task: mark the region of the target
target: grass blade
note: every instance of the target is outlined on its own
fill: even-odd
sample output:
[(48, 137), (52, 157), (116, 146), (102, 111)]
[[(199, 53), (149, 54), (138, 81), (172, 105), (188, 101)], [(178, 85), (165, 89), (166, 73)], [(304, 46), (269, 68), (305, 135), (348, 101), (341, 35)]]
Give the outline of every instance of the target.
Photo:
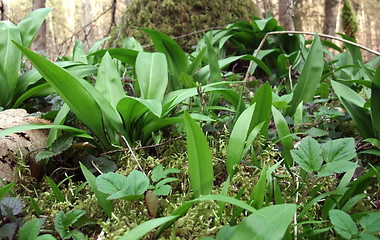
[(188, 164), (189, 172), (190, 184), (194, 192), (194, 197), (198, 197), (201, 195), (206, 195), (211, 193), (213, 185), (213, 169), (211, 153), (208, 144), (207, 140), (198, 124), (193, 120), (186, 111), (184, 114), (185, 126), (186, 126), (187, 142)]
[(96, 178), (80, 161), (80, 166), (83, 173), (91, 189), (94, 193), (100, 205), (109, 218), (111, 218), (112, 213), (114, 210), (114, 208), (112, 202), (113, 201), (107, 200), (108, 195), (99, 191), (96, 184)]
[(272, 112), (279, 139), (283, 139), (281, 140), (282, 146), (282, 154), (285, 160), (285, 164), (289, 167), (293, 165), (293, 159), (290, 153), (291, 150), (294, 149), (293, 139), (290, 135), (290, 131), (285, 119), (278, 109), (277, 111), (277, 109), (273, 106), (272, 107)]
[(65, 200), (63, 194), (57, 185), (52, 179), (47, 176), (46, 177), (46, 178), (49, 184), (52, 189), (52, 190), (58, 201), (63, 203)]
[(270, 120), (271, 116), (272, 96), (272, 90), (269, 84), (269, 82), (267, 82), (259, 88), (255, 93), (253, 98), (252, 103), (256, 103), (255, 112), (254, 110), (253, 118), (250, 124), (250, 130), (251, 130), (260, 123), (264, 121), (264, 126), (260, 131), (266, 140), (268, 136), (268, 127)]

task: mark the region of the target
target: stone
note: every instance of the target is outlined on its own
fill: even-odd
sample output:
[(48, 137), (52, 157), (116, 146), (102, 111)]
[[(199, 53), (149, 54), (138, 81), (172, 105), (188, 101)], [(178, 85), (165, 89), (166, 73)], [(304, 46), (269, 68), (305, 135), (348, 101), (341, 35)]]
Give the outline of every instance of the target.
[[(11, 182), (17, 180), (16, 176), (16, 172), (21, 164), (20, 160), (25, 165), (29, 165), (31, 171), (31, 176), (39, 179), (43, 176), (44, 170), (44, 165), (42, 162), (38, 163), (34, 160), (38, 152), (33, 150), (45, 147), (49, 131), (45, 129), (41, 130), (32, 130), (16, 133), (0, 138), (0, 178), (6, 182)], [(8, 109), (0, 112), (0, 131), (11, 127), (28, 124), (38, 123), (51, 124), (51, 122), (28, 114), (26, 110), (22, 109)], [(0, 187), (2, 184), (0, 181)]]

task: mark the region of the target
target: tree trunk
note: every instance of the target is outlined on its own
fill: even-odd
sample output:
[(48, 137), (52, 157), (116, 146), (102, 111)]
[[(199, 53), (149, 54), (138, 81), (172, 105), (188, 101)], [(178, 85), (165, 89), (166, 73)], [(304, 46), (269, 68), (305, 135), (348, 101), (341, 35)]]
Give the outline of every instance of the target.
[(0, 3), (0, 7), (1, 17), (0, 15), (1, 19), (0, 18), (1, 22), (3, 20), (5, 20), (5, 9), (4, 5), (3, 0), (1, 0)]
[(336, 20), (338, 0), (325, 0), (325, 7), (324, 11), (325, 13), (324, 24), (323, 33), (330, 35), (334, 35), (334, 34), (336, 30)]
[(294, 16), (295, 26), (295, 30), (301, 31), (303, 30), (302, 17), (304, 13), (303, 10), (303, 0), (297, 0), (296, 2), (295, 0)]
[(279, 24), (287, 30), (291, 31), (294, 30), (293, 17), (292, 19), (293, 13), (293, 7), (292, 0), (279, 0)]
[[(46, 51), (46, 42), (47, 44), (46, 38), (46, 34), (47, 30), (46, 26), (46, 22), (44, 21), (38, 31), (34, 39), (32, 49), (40, 51)], [(35, 10), (41, 8), (45, 8), (46, 2), (46, 0), (33, 0), (33, 10)]]

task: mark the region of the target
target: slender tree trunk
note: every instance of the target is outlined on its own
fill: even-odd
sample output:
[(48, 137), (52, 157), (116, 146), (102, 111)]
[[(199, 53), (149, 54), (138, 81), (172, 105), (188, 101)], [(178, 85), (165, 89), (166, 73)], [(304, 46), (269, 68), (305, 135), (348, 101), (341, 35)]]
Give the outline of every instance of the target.
[(334, 35), (334, 34), (336, 30), (336, 20), (338, 0), (325, 0), (324, 12), (325, 12), (324, 24), (323, 33), (330, 35)]
[(115, 16), (116, 12), (117, 0), (112, 0), (112, 4), (111, 19), (111, 23), (109, 29), (109, 34), (111, 33), (113, 25), (114, 26), (116, 26), (116, 21)]
[(297, 0), (296, 2), (295, 0), (294, 16), (295, 26), (295, 30), (302, 31), (303, 29), (302, 19), (303, 13), (303, 1), (305, 0)]
[(292, 19), (293, 13), (293, 5), (292, 0), (279, 0), (279, 24), (285, 28), (285, 30), (293, 31), (294, 30), (293, 17)]
[[(45, 20), (39, 29), (34, 39), (32, 48), (35, 50), (46, 51), (47, 42), (46, 39), (47, 28), (46, 27), (46, 23)], [(33, 0), (33, 7), (32, 5), (33, 10), (35, 10), (41, 8), (45, 8), (46, 2), (46, 0)]]
[(5, 7), (3, 1), (4, 0), (1, 0), (0, 3), (0, 7), (1, 17), (0, 15), (1, 19), (0, 20), (5, 20)]

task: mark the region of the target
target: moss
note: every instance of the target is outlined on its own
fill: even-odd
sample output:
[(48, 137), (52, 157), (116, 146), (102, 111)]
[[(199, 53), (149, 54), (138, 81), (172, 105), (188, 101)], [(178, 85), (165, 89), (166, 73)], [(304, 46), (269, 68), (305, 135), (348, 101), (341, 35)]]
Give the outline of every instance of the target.
[[(213, 27), (225, 27), (227, 24), (243, 20), (250, 20), (252, 15), (256, 15), (256, 8), (251, 0), (235, 0), (225, 1), (221, 0), (209, 1), (200, 1), (188, 0), (184, 1), (162, 0), (135, 0), (125, 12), (119, 24), (119, 27), (114, 29), (111, 34), (112, 40), (109, 40), (109, 47), (122, 47), (122, 42), (124, 37), (133, 36), (143, 44), (149, 44), (150, 40), (147, 34), (136, 28), (139, 27), (154, 29), (164, 33), (172, 37), (176, 36), (180, 36)], [(195, 34), (188, 37), (178, 39), (178, 42), (185, 50), (196, 44), (196, 40), (200, 35)]]
[(359, 30), (358, 23), (356, 16), (352, 8), (351, 4), (349, 0), (344, 0), (343, 3), (341, 18), (342, 18), (342, 22), (343, 32), (354, 39), (357, 37), (357, 34)]

